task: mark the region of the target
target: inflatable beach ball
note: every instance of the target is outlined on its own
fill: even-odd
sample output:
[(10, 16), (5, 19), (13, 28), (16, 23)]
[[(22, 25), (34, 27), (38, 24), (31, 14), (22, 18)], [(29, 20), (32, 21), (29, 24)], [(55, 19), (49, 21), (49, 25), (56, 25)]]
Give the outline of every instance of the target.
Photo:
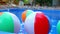
[(60, 34), (60, 19), (57, 25), (57, 28), (58, 34)]
[(0, 12), (0, 31), (13, 33), (18, 33), (20, 29), (20, 22), (18, 18), (16, 18), (18, 17), (13, 14), (8, 12)]
[(25, 22), (26, 17), (30, 15), (30, 14), (34, 12), (31, 10), (25, 10), (22, 14), (22, 21)]
[(31, 14), (26, 18), (24, 25), (24, 27), (28, 34), (48, 34), (50, 27), (49, 21), (45, 15), (41, 12), (35, 12)]

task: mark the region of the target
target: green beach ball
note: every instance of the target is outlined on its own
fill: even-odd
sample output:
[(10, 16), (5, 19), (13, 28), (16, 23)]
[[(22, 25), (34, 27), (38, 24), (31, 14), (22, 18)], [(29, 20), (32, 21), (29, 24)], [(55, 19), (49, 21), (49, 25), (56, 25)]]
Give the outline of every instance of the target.
[(60, 34), (60, 19), (57, 25), (57, 28), (58, 34)]
[(0, 12), (0, 31), (13, 33), (18, 33), (20, 29), (20, 22), (17, 16), (11, 13), (7, 12)]

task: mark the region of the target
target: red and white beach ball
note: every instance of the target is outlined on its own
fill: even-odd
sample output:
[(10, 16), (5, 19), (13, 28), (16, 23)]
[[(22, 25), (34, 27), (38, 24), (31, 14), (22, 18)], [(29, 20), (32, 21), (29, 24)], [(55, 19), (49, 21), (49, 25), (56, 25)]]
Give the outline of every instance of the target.
[(28, 34), (48, 34), (50, 27), (49, 21), (45, 14), (41, 12), (35, 12), (31, 14), (26, 18), (24, 25), (24, 27)]

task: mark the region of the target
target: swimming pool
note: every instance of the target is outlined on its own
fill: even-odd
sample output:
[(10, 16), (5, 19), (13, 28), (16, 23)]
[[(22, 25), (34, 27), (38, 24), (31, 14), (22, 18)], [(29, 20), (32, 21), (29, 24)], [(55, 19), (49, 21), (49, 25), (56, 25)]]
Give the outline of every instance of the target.
[[(44, 14), (48, 16), (50, 24), (51, 24), (51, 28), (49, 34), (58, 34), (56, 28), (56, 26), (58, 22), (60, 19), (60, 10), (58, 9), (48, 9), (50, 10), (46, 9), (37, 10), (35, 9), (31, 9), (36, 12), (36, 11), (40, 11), (44, 13)], [(19, 19), (21, 23), (21, 27), (22, 26), (20, 31), (19, 34), (27, 34), (27, 33), (24, 28), (24, 24), (23, 24), (21, 19), (21, 15), (23, 11), (27, 10), (27, 9), (15, 8), (8, 8), (10, 9), (0, 10), (2, 12), (10, 12), (16, 15)], [(4, 34), (6, 33), (5, 31)], [(0, 33), (2, 33), (1, 31)], [(8, 34), (9, 34), (9, 33), (8, 32)]]

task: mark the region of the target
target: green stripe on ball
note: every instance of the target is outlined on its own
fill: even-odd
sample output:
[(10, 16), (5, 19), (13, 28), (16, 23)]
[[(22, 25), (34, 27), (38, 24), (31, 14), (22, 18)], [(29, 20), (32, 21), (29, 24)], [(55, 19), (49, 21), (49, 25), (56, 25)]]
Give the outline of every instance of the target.
[(0, 17), (0, 31), (9, 32), (13, 33), (14, 31), (14, 23), (11, 15), (7, 12), (3, 12), (3, 13)]

